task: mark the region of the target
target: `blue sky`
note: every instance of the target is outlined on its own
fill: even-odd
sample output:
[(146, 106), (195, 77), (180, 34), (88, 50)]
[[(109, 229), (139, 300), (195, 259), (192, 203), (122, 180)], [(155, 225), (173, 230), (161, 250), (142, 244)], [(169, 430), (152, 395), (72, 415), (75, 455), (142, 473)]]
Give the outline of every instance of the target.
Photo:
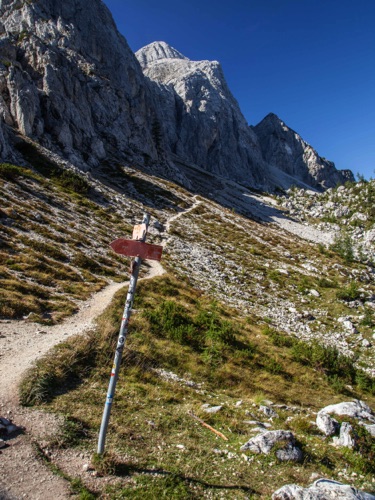
[(186, 2), (167, 0), (103, 0), (111, 11), (119, 30), (123, 34), (134, 51), (154, 41), (165, 41), (193, 60), (218, 60), (222, 65), (229, 86), (249, 124), (254, 125), (270, 112), (276, 113), (286, 124), (297, 132), (323, 156), (335, 162), (337, 169), (350, 168), (354, 174), (360, 173), (367, 178), (375, 176), (375, 0), (190, 0)]

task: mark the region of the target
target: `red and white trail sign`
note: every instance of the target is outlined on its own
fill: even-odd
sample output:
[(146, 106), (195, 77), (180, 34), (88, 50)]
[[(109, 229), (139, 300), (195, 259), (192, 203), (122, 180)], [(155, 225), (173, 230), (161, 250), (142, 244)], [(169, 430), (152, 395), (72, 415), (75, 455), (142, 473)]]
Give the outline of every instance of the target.
[(104, 451), (107, 430), (119, 372), (123, 351), (128, 330), (129, 321), (135, 294), (139, 271), (143, 259), (161, 261), (163, 246), (155, 245), (145, 243), (150, 218), (149, 214), (144, 214), (142, 223), (135, 226), (133, 232), (133, 239), (129, 240), (121, 238), (114, 241), (110, 245), (115, 252), (121, 254), (135, 258), (131, 267), (131, 275), (118, 339), (107, 394), (98, 441), (98, 453), (102, 454)]
[(121, 238), (112, 242), (110, 245), (116, 253), (133, 257), (139, 257), (145, 260), (155, 260), (160, 261), (161, 259), (163, 247), (158, 245), (148, 244), (141, 241), (133, 240), (129, 240)]

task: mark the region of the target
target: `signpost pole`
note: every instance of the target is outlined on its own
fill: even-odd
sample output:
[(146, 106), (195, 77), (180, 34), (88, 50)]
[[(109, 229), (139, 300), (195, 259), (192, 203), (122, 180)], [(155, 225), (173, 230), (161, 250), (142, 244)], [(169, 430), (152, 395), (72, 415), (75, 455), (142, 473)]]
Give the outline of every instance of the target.
[[(112, 404), (114, 398), (116, 385), (118, 378), (121, 360), (124, 347), (135, 294), (139, 271), (142, 260), (140, 257), (135, 257), (131, 267), (132, 271), (126, 300), (119, 335), (112, 369), (108, 389), (101, 425), (99, 436), (97, 453), (101, 455), (104, 451), (106, 435), (109, 421)], [(142, 225), (144, 224), (145, 230), (138, 241), (145, 242), (147, 230), (150, 219), (150, 214), (144, 214)]]

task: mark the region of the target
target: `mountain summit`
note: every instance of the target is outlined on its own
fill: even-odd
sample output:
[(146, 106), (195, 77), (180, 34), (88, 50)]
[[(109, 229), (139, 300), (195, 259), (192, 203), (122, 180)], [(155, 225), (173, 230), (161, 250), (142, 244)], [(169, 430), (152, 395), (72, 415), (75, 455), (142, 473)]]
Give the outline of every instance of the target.
[(165, 42), (161, 41), (157, 41), (159, 42), (154, 42), (144, 47), (137, 52), (136, 55), (141, 65), (142, 69), (146, 68), (149, 64), (158, 61), (165, 59), (183, 59), (187, 60), (189, 59)]
[(262, 185), (268, 182), (264, 173), (266, 168), (256, 136), (249, 127), (228, 87), (220, 64), (216, 61), (191, 61), (166, 43), (156, 42), (145, 47), (136, 52), (136, 56), (142, 66), (145, 76), (154, 83), (153, 91), (161, 119), (161, 125), (166, 135), (171, 152), (183, 160), (196, 165), (215, 174), (239, 180), (249, 185)]

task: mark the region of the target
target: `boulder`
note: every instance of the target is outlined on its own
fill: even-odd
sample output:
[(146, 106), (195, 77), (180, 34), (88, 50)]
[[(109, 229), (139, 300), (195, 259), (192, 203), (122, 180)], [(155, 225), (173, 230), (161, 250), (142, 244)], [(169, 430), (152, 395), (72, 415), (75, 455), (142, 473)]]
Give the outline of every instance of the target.
[(351, 448), (355, 448), (357, 439), (352, 426), (348, 423), (347, 422), (343, 422), (340, 428), (340, 433), (339, 437), (334, 437), (333, 440), (333, 444), (336, 446), (342, 446)]
[(345, 402), (327, 406), (318, 412), (317, 423), (318, 425), (318, 417), (322, 414), (334, 414), (342, 416), (348, 416), (360, 420), (368, 420), (375, 423), (375, 416), (371, 408), (367, 404), (359, 400), (355, 400), (350, 402)]
[(309, 488), (304, 488), (293, 484), (284, 486), (275, 492), (272, 496), (272, 500), (329, 500), (333, 499), (348, 500), (375, 500), (375, 496), (358, 490), (352, 486), (343, 484), (338, 482), (326, 479), (318, 479)]
[(360, 425), (364, 425), (371, 435), (375, 435), (375, 425), (370, 425), (365, 421), (374, 422), (375, 424), (375, 417), (371, 408), (362, 401), (355, 400), (350, 402), (345, 402), (327, 406), (318, 412), (316, 419), (317, 426), (321, 432), (327, 436), (333, 436), (340, 428), (340, 435), (333, 440), (333, 444), (336, 446), (346, 446), (351, 448), (355, 448), (356, 440), (352, 427), (348, 422), (343, 422), (341, 426), (330, 414), (334, 414), (342, 416), (347, 416), (357, 420)]
[(327, 436), (330, 436), (335, 435), (339, 428), (339, 423), (333, 418), (328, 414), (321, 411), (322, 412), (319, 412), (317, 416), (316, 421), (317, 426), (321, 432)]
[(302, 460), (303, 456), (302, 452), (295, 444), (295, 437), (291, 431), (277, 430), (273, 431), (264, 431), (251, 439), (241, 447), (241, 451), (244, 451), (248, 450), (254, 453), (261, 454), (259, 453), (270, 454), (274, 448), (279, 447), (276, 451), (276, 457), (281, 461), (293, 461), (298, 462)]
[(278, 416), (278, 415), (272, 408), (268, 407), (269, 406), (260, 405), (260, 411), (264, 413), (267, 417), (273, 418), (277, 418)]

